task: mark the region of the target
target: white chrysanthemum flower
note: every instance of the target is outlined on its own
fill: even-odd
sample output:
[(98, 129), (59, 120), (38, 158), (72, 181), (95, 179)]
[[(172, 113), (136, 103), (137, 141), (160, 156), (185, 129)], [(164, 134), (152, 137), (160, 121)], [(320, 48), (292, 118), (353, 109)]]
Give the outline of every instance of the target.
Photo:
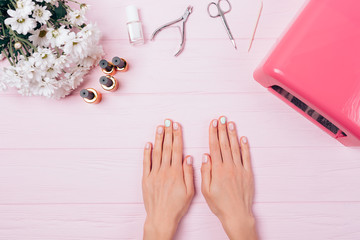
[(27, 17), (27, 16), (31, 15), (31, 14), (35, 7), (35, 3), (31, 0), (16, 0), (16, 10), (21, 13), (23, 17)]
[(57, 28), (59, 29), (49, 28), (46, 36), (50, 43), (52, 48), (56, 47), (59, 47), (65, 44), (68, 40), (68, 36), (69, 30), (65, 29), (65, 26), (61, 26), (63, 27)]
[[(65, 25), (58, 29), (50, 28), (48, 30), (46, 25), (39, 29), (30, 31), (28, 38), (36, 48), (32, 55), (27, 58), (20, 56), (15, 66), (7, 67), (0, 71), (0, 90), (9, 87), (16, 87), (19, 93), (26, 96), (39, 95), (59, 99), (69, 94), (83, 82), (84, 77), (88, 72), (100, 59), (104, 53), (102, 48), (99, 44), (100, 34), (98, 29), (95, 25), (89, 24), (81, 29), (73, 28), (65, 29)], [(17, 23), (13, 21), (20, 20), (19, 24), (21, 24), (23, 18), (31, 19), (27, 16), (21, 16), (21, 13), (16, 14), (16, 10), (12, 10), (13, 15), (6, 21), (12, 29)], [(33, 2), (58, 4), (58, 0), (35, 0)], [(31, 6), (28, 0), (17, 0), (21, 8), (26, 9), (26, 3)], [(85, 11), (86, 7), (83, 6), (81, 11)], [(31, 12), (29, 15), (33, 13), (35, 18), (36, 12)], [(23, 27), (15, 26), (16, 29)], [(0, 54), (0, 58), (4, 57)], [(34, 18), (33, 21), (37, 24)]]
[(37, 67), (43, 70), (44, 70), (54, 65), (56, 57), (55, 56), (52, 51), (48, 48), (46, 48), (38, 47), (37, 52), (33, 53), (33, 56), (35, 60), (35, 67)]
[(88, 49), (88, 56), (81, 61), (83, 62), (79, 63), (85, 68), (90, 69), (95, 64), (99, 62), (104, 55), (104, 52), (102, 46), (96, 44), (95, 46), (90, 49)]
[(65, 55), (61, 55), (61, 56), (55, 59), (55, 65), (60, 66), (64, 68), (69, 68), (71, 63), (72, 63), (72, 59)]
[(46, 22), (50, 19), (51, 15), (52, 15), (50, 11), (48, 11), (46, 6), (40, 7), (42, 6), (36, 5), (32, 15), (35, 19), (38, 22), (42, 24), (46, 24)]
[(35, 91), (37, 95), (44, 96), (50, 98), (54, 93), (57, 88), (57, 81), (48, 77), (46, 77), (39, 81)]
[(9, 14), (10, 18), (5, 19), (5, 24), (11, 26), (11, 29), (21, 34), (23, 34), (25, 35), (36, 27), (36, 21), (33, 19), (26, 16), (26, 18), (20, 11), (16, 10), (16, 11), (10, 9), (6, 12)]
[(74, 32), (71, 32), (68, 37), (68, 39), (64, 47), (64, 53), (74, 58), (78, 58), (82, 59), (83, 58), (87, 55), (86, 50), (87, 52), (88, 48), (87, 42), (80, 38), (78, 38)]
[(67, 16), (68, 21), (71, 23), (71, 24), (80, 26), (84, 24), (86, 20), (85, 16), (86, 8), (83, 8), (79, 10), (70, 11)]
[(96, 24), (89, 24), (86, 26), (77, 33), (78, 37), (89, 40), (91, 43), (95, 43), (99, 41), (100, 39), (101, 34)]
[(0, 53), (0, 61), (4, 60), (5, 58), (4, 54), (2, 53)]
[(41, 47), (50, 45), (49, 44), (49, 41), (47, 37), (46, 38), (47, 32), (47, 30), (43, 29), (39, 29), (31, 32), (32, 35), (29, 36), (29, 40), (36, 46), (41, 46)]

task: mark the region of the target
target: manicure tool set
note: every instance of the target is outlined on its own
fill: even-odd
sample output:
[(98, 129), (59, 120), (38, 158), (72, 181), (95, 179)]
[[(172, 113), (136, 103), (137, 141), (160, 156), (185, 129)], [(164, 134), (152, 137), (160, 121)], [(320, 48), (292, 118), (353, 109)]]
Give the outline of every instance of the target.
[[(224, 15), (228, 13), (233, 9), (229, 0), (218, 0), (218, 2), (217, 3), (213, 2), (209, 3), (207, 10), (210, 17), (213, 18), (217, 18), (219, 17), (221, 19), (229, 38), (233, 45), (235, 49), (237, 49), (235, 40), (232, 34), (226, 19)], [(183, 52), (185, 44), (186, 39), (185, 28), (186, 23), (190, 15), (193, 11), (193, 7), (189, 5), (186, 9), (184, 15), (179, 18), (175, 20), (165, 24), (156, 29), (153, 33), (150, 40), (154, 40), (155, 36), (161, 31), (180, 22), (182, 22), (181, 33), (181, 41), (180, 48), (175, 54), (175, 56), (178, 56)], [(221, 3), (226, 3), (227, 6), (225, 10), (222, 9)], [(215, 15), (213, 10), (211, 9), (215, 9)]]

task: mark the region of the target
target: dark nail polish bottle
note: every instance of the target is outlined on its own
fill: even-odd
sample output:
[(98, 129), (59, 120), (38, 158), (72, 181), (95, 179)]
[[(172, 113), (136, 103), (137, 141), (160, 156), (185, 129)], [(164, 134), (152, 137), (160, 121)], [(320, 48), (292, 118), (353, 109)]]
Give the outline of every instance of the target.
[(116, 67), (118, 71), (124, 72), (128, 70), (128, 64), (126, 60), (122, 58), (118, 57), (114, 57), (112, 60), (112, 64)]
[(100, 83), (103, 89), (107, 91), (111, 91), (112, 92), (117, 90), (119, 86), (119, 84), (117, 80), (112, 76), (108, 76), (110, 75), (106, 76), (102, 76), (99, 80)]
[(99, 62), (99, 66), (100, 66), (104, 74), (112, 76), (116, 73), (116, 67), (112, 64), (107, 61), (107, 60), (104, 59)]
[(84, 100), (86, 103), (95, 104), (99, 103), (100, 102), (102, 97), (101, 94), (94, 89), (90, 88), (86, 89), (82, 89), (80, 92), (80, 95)]

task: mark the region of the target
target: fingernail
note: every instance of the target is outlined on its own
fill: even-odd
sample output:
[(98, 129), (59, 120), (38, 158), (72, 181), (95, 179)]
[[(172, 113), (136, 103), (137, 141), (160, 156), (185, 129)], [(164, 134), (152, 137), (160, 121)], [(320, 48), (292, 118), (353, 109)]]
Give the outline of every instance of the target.
[(226, 117), (221, 117), (220, 120), (221, 124), (225, 124), (226, 122)]
[(234, 123), (230, 122), (232, 123), (229, 123), (228, 127), (230, 131), (233, 131), (235, 127), (234, 128)]
[(242, 141), (245, 145), (248, 141), (246, 137), (242, 137)]
[(217, 127), (218, 123), (219, 122), (215, 119), (215, 121), (214, 119), (212, 123), (213, 127)]
[(208, 155), (204, 154), (203, 157), (203, 163), (207, 163), (208, 161)]
[(176, 123), (173, 123), (173, 128), (174, 130), (178, 130), (179, 126), (178, 123), (174, 122)]
[(163, 127), (161, 126), (159, 126), (157, 130), (158, 135), (159, 134), (162, 134), (163, 132)]
[(146, 149), (150, 149), (150, 143), (146, 143), (145, 148)]
[(170, 127), (171, 125), (171, 121), (167, 119), (166, 121), (165, 119), (165, 127)]
[(188, 156), (190, 157), (187, 157), (187, 163), (188, 165), (192, 165), (193, 161), (193, 160), (192, 156)]

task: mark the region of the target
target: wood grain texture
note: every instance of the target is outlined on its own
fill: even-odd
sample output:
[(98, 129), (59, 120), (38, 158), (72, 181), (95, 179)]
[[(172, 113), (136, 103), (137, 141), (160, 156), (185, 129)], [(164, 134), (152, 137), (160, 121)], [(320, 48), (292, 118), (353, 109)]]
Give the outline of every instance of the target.
[[(248, 136), (251, 146), (256, 187), (255, 210), (261, 239), (277, 240), (360, 239), (360, 195), (358, 188), (360, 181), (360, 148), (346, 148), (269, 93), (253, 80), (252, 72), (307, 0), (264, 0), (264, 8), (252, 50), (248, 54), (247, 49), (257, 13), (258, 2), (253, 0), (231, 0), (233, 11), (226, 16), (239, 48), (234, 52), (219, 19), (210, 19), (206, 12), (207, 1), (187, 1), (87, 0), (91, 7), (88, 18), (99, 25), (103, 33), (102, 43), (108, 60), (116, 54), (128, 60), (130, 67), (129, 72), (116, 74), (121, 88), (115, 93), (104, 93), (102, 104), (95, 106), (85, 104), (76, 91), (66, 99), (59, 101), (19, 97), (13, 89), (0, 95), (0, 240), (56, 240), (141, 239), (143, 222), (145, 217), (141, 194), (142, 150), (145, 142), (153, 140), (155, 129), (167, 117), (182, 123), (184, 131), (185, 153), (194, 155), (195, 181), (197, 192), (189, 212), (181, 223), (176, 239), (226, 239), (219, 221), (212, 215), (200, 193), (200, 160), (203, 153), (208, 151), (208, 126), (211, 119), (224, 115), (236, 122), (239, 134)], [(153, 43), (148, 40), (155, 27), (181, 16), (188, 4), (195, 6), (187, 24), (187, 40), (185, 50), (179, 58), (172, 57), (180, 42), (179, 29), (173, 28), (161, 33)], [(144, 46), (136, 47), (129, 46), (125, 23), (125, 5), (134, 4), (139, 7), (147, 41)], [(98, 80), (102, 73), (97, 67), (86, 78), (81, 87), (93, 87), (100, 89)]]
[[(0, 204), (53, 203), (57, 204), (82, 203), (142, 203), (141, 183), (142, 165), (142, 149), (49, 149), (45, 150), (4, 150), (0, 151), (3, 156), (0, 169), (0, 189), (7, 194), (0, 195)], [(312, 148), (287, 148), (285, 152), (283, 148), (252, 148), (253, 163), (256, 180), (256, 195), (255, 202), (259, 203), (294, 202), (323, 202), (355, 201), (360, 202), (360, 194), (357, 190), (360, 183), (360, 162), (354, 150), (338, 147), (316, 147)], [(200, 176), (201, 154), (208, 152), (208, 148), (186, 148), (185, 153), (194, 155), (195, 161), (195, 181), (197, 192), (193, 202), (205, 202), (200, 192)], [(27, 156), (23, 160), (21, 156)]]
[[(1, 217), (0, 222), (0, 240), (15, 240), (19, 239), (36, 240), (50, 239), (73, 240), (94, 240), (141, 239), (143, 222), (145, 218), (145, 212), (142, 204), (110, 204), (84, 205), (53, 205), (22, 205), (0, 206)], [(350, 240), (359, 239), (360, 235), (359, 227), (360, 219), (359, 215), (360, 203), (300, 203), (295, 205), (287, 203), (264, 204), (254, 204), (254, 210), (257, 216), (261, 239), (276, 240), (303, 239), (312, 240), (324, 239), (333, 240)], [(219, 222), (206, 205), (207, 204), (192, 204), (188, 213), (183, 219), (180, 225), (175, 239), (227, 239)]]

